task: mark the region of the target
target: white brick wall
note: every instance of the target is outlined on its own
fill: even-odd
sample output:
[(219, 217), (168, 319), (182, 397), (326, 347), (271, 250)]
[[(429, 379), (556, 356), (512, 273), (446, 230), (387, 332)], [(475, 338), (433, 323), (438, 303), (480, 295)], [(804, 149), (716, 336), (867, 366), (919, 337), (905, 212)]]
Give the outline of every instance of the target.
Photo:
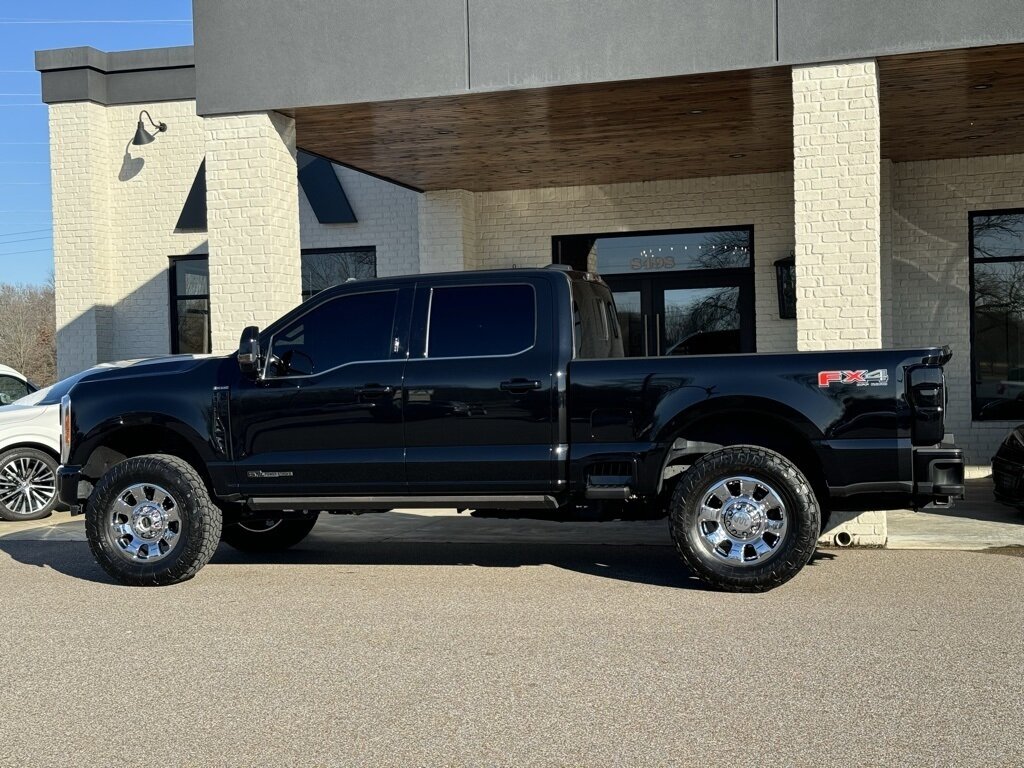
[(294, 120), (278, 113), (256, 113), (213, 117), (204, 119), (206, 139), (209, 260), (213, 351), (223, 353), (236, 348), (240, 330), (247, 325), (266, 326), (301, 302), (301, 285), (297, 171)]
[(848, 348), (876, 348), (882, 345), (880, 226), (881, 177), (880, 168), (880, 129), (877, 70), (874, 60), (793, 68), (793, 97), (794, 179), (798, 333), (798, 347), (802, 350)]
[(419, 249), (418, 208), (421, 195), (416, 192), (340, 166), (334, 167), (358, 221), (353, 224), (320, 224), (300, 187), (300, 231), (302, 248), (320, 248), (374, 246), (376, 250), (378, 275), (382, 277), (419, 272)]
[[(51, 105), (50, 118), (55, 274), (57, 289), (58, 366), (61, 377), (100, 361), (165, 353), (169, 346), (167, 257), (205, 251), (206, 234), (174, 232), (174, 226), (204, 152), (203, 130), (192, 100), (105, 108), (88, 102)], [(148, 146), (131, 146), (140, 109), (148, 109), (157, 121), (167, 122), (169, 129)]]
[(475, 194), (464, 190), (428, 191), (420, 196), (418, 218), (420, 271), (424, 273), (462, 270), (474, 267), (477, 261), (478, 238)]
[(773, 261), (789, 256), (793, 248), (793, 211), (792, 174), (776, 173), (668, 181), (507, 191), (476, 194), (477, 259), (470, 265), (480, 268), (543, 266), (552, 262), (552, 236), (591, 233), (743, 225), (754, 225), (755, 277), (757, 349), (762, 352), (779, 352), (795, 350), (796, 322), (779, 319)]
[(955, 355), (945, 370), (950, 393), (950, 408), (946, 423), (972, 465), (987, 465), (1001, 438), (1020, 421), (971, 422), (971, 401), (969, 317), (970, 308), (968, 245), (969, 228), (968, 212), (1024, 206), (1024, 154), (893, 164), (893, 270), (894, 342), (901, 347), (949, 343)]

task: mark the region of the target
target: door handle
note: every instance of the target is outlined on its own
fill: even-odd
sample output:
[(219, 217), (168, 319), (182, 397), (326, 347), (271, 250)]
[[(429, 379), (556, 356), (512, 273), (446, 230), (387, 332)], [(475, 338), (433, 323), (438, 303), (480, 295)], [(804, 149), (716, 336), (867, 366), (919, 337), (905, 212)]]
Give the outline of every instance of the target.
[(656, 356), (661, 356), (661, 318), (660, 313), (655, 313), (655, 336)]
[(394, 388), (391, 386), (385, 386), (373, 384), (369, 384), (356, 389), (356, 394), (361, 397), (370, 398), (378, 398), (390, 395), (394, 393)]
[(503, 391), (518, 394), (525, 393), (532, 390), (537, 390), (541, 388), (541, 382), (538, 380), (531, 380), (520, 378), (502, 381), (499, 388)]

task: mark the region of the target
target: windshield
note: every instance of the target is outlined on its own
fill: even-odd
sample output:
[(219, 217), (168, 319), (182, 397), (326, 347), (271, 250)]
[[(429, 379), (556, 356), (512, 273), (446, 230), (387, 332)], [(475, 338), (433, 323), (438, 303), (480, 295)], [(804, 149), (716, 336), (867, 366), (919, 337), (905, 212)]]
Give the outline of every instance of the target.
[(48, 387), (40, 389), (17, 400), (12, 404), (24, 406), (38, 405), (43, 406), (60, 404), (61, 399), (82, 377), (96, 369), (89, 369), (64, 379)]

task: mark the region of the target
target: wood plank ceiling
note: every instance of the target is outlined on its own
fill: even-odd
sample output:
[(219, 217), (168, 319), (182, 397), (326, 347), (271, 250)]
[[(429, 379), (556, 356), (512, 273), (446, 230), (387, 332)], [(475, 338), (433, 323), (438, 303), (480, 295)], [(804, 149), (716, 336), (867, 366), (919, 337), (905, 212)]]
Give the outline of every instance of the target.
[(330, 106), (294, 110), (299, 147), (421, 190), (458, 189), (477, 191), (683, 178), (784, 170), (792, 164), (790, 74), (786, 68), (564, 87), (481, 93), (383, 103)]
[(1024, 44), (886, 57), (879, 59), (882, 154), (896, 162), (1018, 153), (1024, 152)]
[[(288, 112), (296, 118), (298, 146), (310, 152), (417, 189), (463, 189), (478, 191), (661, 180), (790, 170), (792, 166), (792, 105), (789, 67), (655, 79), (482, 93), (390, 102), (301, 108)], [(883, 156), (899, 161), (1024, 152), (1024, 44), (884, 57), (879, 59)]]

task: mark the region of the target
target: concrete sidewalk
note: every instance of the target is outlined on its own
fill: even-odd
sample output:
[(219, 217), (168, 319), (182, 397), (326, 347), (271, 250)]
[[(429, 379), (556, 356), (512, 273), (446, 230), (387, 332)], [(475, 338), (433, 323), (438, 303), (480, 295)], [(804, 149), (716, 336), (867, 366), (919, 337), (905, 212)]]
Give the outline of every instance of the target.
[[(612, 545), (671, 545), (665, 520), (592, 522), (562, 522), (532, 519), (502, 519), (457, 512), (453, 509), (395, 510), (384, 514), (342, 515), (322, 514), (311, 538), (332, 543), (357, 542), (368, 543), (401, 542), (446, 543), (546, 543)], [(898, 510), (889, 512), (887, 548), (969, 550), (1006, 547), (1024, 547), (1024, 514), (995, 502), (992, 498), (990, 478), (968, 481), (967, 498), (950, 508), (921, 511)], [(0, 539), (30, 541), (85, 541), (83, 517), (72, 517), (67, 513), (58, 513), (45, 520), (22, 523), (0, 522)]]

